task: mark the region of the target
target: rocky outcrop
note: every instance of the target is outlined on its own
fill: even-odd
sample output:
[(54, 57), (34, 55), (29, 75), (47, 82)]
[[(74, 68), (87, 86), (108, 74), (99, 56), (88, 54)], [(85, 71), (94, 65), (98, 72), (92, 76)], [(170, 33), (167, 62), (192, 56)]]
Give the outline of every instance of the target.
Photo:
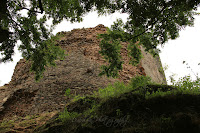
[(158, 56), (154, 57), (149, 53), (144, 50), (144, 48), (141, 48), (142, 53), (144, 57), (143, 59), (142, 57), (141, 64), (141, 65), (144, 69), (145, 74), (151, 77), (152, 78), (152, 82), (153, 81), (160, 84), (167, 84), (166, 81), (166, 79), (163, 68), (162, 69), (162, 64), (160, 60), (160, 57)]
[(68, 55), (64, 60), (56, 60), (56, 67), (48, 67), (44, 74), (44, 76), (39, 82), (35, 82), (33, 73), (29, 72), (31, 64), (27, 61), (25, 59), (21, 59), (17, 64), (11, 81), (7, 86), (0, 87), (0, 119), (6, 116), (6, 117), (15, 115), (22, 116), (50, 111), (58, 110), (62, 110), (65, 106), (65, 104), (69, 101), (68, 97), (64, 96), (66, 89), (70, 88), (72, 94), (81, 95), (92, 94), (92, 92), (104, 87), (117, 81), (122, 81), (128, 83), (131, 78), (137, 75), (147, 75), (151, 77), (154, 82), (166, 84), (164, 73), (159, 72), (162, 63), (158, 62), (158, 59), (153, 58), (149, 53), (147, 53), (142, 49), (144, 57), (141, 62), (138, 66), (133, 66), (129, 64), (129, 59), (127, 55), (127, 47), (128, 43), (122, 43), (122, 52), (121, 50), (122, 59), (124, 62), (123, 66), (123, 70), (119, 74), (119, 78), (116, 79), (112, 78), (108, 78), (104, 76), (100, 77), (98, 75), (100, 71), (100, 66), (107, 63), (101, 56), (98, 51), (100, 50), (99, 45), (98, 45), (101, 40), (97, 39), (97, 35), (106, 32), (106, 27), (99, 25), (94, 28), (80, 29), (75, 29), (69, 32), (61, 32), (64, 36), (58, 41), (58, 45), (64, 49)]

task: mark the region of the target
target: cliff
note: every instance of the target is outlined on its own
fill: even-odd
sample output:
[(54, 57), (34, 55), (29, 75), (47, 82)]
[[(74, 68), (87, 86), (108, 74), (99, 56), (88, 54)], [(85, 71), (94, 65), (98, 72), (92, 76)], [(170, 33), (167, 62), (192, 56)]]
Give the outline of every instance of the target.
[(137, 75), (147, 75), (151, 77), (154, 82), (162, 84), (166, 84), (165, 76), (163, 72), (159, 70), (162, 68), (162, 66), (159, 57), (154, 58), (151, 54), (145, 52), (143, 48), (141, 48), (144, 57), (138, 66), (133, 66), (129, 64), (129, 59), (127, 56), (127, 43), (122, 43), (123, 47), (121, 52), (122, 58), (124, 62), (122, 71), (120, 71), (119, 78), (116, 79), (112, 78), (108, 78), (104, 76), (100, 77), (98, 75), (100, 71), (100, 66), (106, 63), (105, 61), (98, 52), (100, 49), (98, 45), (100, 41), (97, 39), (97, 35), (106, 32), (106, 27), (99, 25), (94, 28), (80, 29), (75, 29), (69, 32), (61, 32), (64, 36), (58, 41), (58, 45), (64, 49), (68, 55), (64, 60), (56, 60), (56, 67), (50, 67), (45, 71), (44, 76), (39, 82), (35, 82), (33, 73), (29, 72), (31, 64), (24, 59), (21, 59), (16, 65), (12, 79), (9, 84), (4, 86), (0, 87), (0, 118), (1, 120), (6, 117), (11, 117), (15, 115), (23, 117), (27, 115), (39, 114), (46, 112), (59, 111), (63, 109), (69, 100), (70, 99), (64, 96), (66, 89), (70, 88), (71, 94), (80, 95), (82, 96), (87, 94), (91, 94), (100, 88), (105, 88), (108, 84), (112, 84), (117, 81), (122, 81), (127, 84), (133, 76), (134, 77)]

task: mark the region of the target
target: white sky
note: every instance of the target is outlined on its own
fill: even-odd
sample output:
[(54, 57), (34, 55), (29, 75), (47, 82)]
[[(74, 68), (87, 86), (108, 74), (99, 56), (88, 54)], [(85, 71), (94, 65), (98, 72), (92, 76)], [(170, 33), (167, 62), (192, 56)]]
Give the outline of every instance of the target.
[[(171, 40), (167, 43), (165, 45), (161, 50), (160, 56), (162, 61), (163, 67), (168, 66), (168, 68), (165, 72), (168, 80), (170, 75), (176, 74), (175, 78), (177, 79), (186, 75), (191, 74), (191, 76), (194, 76), (193, 72), (189, 69), (186, 68), (186, 65), (183, 65), (182, 62), (185, 61), (189, 64), (195, 73), (198, 73), (200, 69), (199, 68), (198, 63), (200, 63), (200, 56), (199, 52), (200, 48), (200, 16), (194, 17), (196, 18), (194, 27), (188, 27), (180, 32), (180, 37), (175, 40)], [(93, 12), (88, 14), (84, 17), (84, 21), (80, 23), (76, 23), (72, 24), (70, 22), (64, 21), (57, 26), (53, 32), (53, 34), (55, 34), (60, 31), (69, 31), (76, 28), (83, 28), (94, 27), (98, 25), (98, 24), (102, 24), (108, 27), (110, 27), (117, 18), (121, 18), (125, 23), (127, 16), (126, 14), (122, 14), (116, 13), (111, 15), (98, 17), (97, 12)], [(16, 64), (19, 60), (21, 58), (22, 58), (20, 54), (17, 50), (17, 47), (16, 49), (16, 53), (14, 57), (14, 61), (9, 63), (1, 64), (0, 65), (0, 86), (10, 81)]]

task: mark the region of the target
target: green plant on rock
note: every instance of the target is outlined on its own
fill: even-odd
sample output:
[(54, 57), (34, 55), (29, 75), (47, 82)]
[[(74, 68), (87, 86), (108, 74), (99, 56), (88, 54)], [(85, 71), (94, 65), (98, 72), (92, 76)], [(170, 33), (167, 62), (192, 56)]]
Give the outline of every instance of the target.
[(66, 109), (62, 112), (60, 114), (58, 118), (59, 119), (63, 122), (63, 123), (69, 121), (67, 120), (72, 120), (77, 117), (81, 115), (82, 114), (80, 114), (76, 112), (68, 112), (67, 108), (64, 108)]
[(94, 92), (94, 95), (103, 99), (107, 99), (107, 98), (120, 96), (120, 94), (127, 92), (130, 88), (127, 87), (124, 83), (120, 82), (115, 82), (113, 85), (109, 84), (106, 88), (102, 88), (100, 89), (96, 92)]
[(113, 84), (109, 84), (106, 88), (103, 88), (99, 89), (96, 93), (95, 91), (94, 94), (96, 97), (101, 97), (99, 98), (106, 99), (112, 97), (117, 97), (124, 93), (129, 92), (132, 90), (138, 89), (139, 93), (143, 95), (147, 93), (147, 92), (146, 88), (148, 84), (152, 84), (151, 79), (150, 77), (146, 76), (135, 76), (137, 77), (133, 77), (128, 85), (126, 85), (122, 82), (116, 82), (112, 85)]
[(160, 69), (158, 69), (161, 74), (164, 74), (164, 71), (162, 66), (160, 67), (158, 68)]
[(70, 97), (70, 93), (71, 91), (69, 87), (68, 89), (66, 89), (64, 96)]
[(79, 100), (82, 99), (83, 99), (87, 96), (82, 96), (78, 94), (78, 95), (73, 96), (72, 102), (73, 101), (74, 102)]

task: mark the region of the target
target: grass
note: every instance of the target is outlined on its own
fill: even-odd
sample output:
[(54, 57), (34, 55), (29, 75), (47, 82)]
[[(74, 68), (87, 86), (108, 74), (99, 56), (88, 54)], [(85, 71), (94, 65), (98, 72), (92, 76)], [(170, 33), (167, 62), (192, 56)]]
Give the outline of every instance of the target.
[[(151, 83), (151, 81), (150, 77), (140, 76), (138, 76), (136, 77), (130, 80), (132, 81), (127, 85), (126, 85), (122, 82), (117, 82), (113, 85), (109, 84), (106, 88), (100, 89), (96, 92), (94, 94), (95, 97), (98, 97), (102, 99), (106, 99), (114, 97), (119, 97), (121, 94), (129, 92), (136, 89), (140, 87), (142, 88), (143, 87), (147, 87), (145, 86)], [(141, 92), (143, 91), (139, 90), (137, 91), (141, 91)]]
[(101, 89), (100, 89), (96, 92), (94, 92), (94, 96), (97, 97), (101, 98), (102, 99), (106, 99), (112, 97), (117, 97), (121, 95), (119, 94), (125, 93), (131, 90), (130, 89), (130, 88), (124, 85), (125, 84), (121, 82), (117, 82), (113, 85), (111, 85), (111, 84), (106, 87), (107, 88)]

